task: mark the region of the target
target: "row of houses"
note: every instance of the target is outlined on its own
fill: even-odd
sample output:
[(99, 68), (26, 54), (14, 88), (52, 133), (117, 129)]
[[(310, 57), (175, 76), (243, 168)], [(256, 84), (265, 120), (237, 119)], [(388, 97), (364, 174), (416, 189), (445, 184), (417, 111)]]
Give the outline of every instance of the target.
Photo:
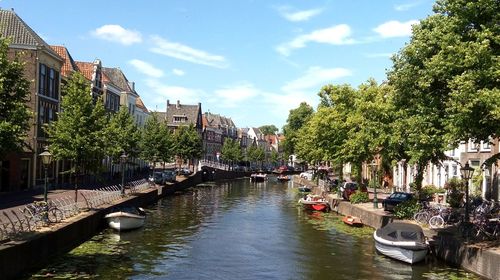
[[(91, 88), (89, 93), (95, 99), (102, 97), (106, 110), (111, 113), (117, 113), (121, 107), (126, 107), (139, 127), (143, 126), (151, 113), (146, 107), (135, 87), (135, 83), (129, 80), (119, 67), (107, 67), (99, 58), (91, 62), (75, 60), (66, 47), (49, 45), (13, 11), (0, 9), (0, 36), (10, 39), (9, 52), (10, 60), (16, 55), (21, 55), (21, 59), (25, 64), (25, 78), (30, 81), (28, 108), (34, 113), (26, 139), (26, 147), (22, 153), (12, 152), (0, 160), (0, 193), (36, 188), (44, 183), (44, 168), (38, 156), (49, 142), (43, 129), (44, 125), (57, 119), (57, 114), (61, 109), (61, 88), (73, 72), (80, 72), (87, 80)], [(167, 100), (165, 112), (156, 112), (161, 120), (174, 131), (178, 126), (194, 124), (203, 140), (204, 159), (218, 161), (224, 140), (230, 138), (238, 141), (245, 152), (248, 145), (257, 145), (270, 154), (272, 150), (280, 151), (279, 144), (280, 138), (276, 135), (264, 136), (258, 128), (246, 128), (238, 129), (230, 118), (210, 113), (202, 113), (201, 102), (195, 105), (172, 103)], [(48, 176), (53, 184), (58, 185), (68, 183), (71, 178), (64, 171), (71, 169), (70, 162), (58, 161), (48, 166)], [(108, 159), (103, 162), (109, 175), (120, 169)], [(145, 167), (147, 163), (139, 159), (130, 159), (135, 162), (134, 166)]]

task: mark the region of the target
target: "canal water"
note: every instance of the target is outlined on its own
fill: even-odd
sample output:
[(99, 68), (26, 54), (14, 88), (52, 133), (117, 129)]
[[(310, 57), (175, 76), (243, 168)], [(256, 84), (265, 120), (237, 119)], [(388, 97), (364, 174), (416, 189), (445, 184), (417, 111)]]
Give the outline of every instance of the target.
[(351, 228), (343, 224), (335, 213), (306, 212), (297, 204), (299, 194), (291, 183), (281, 183), (272, 179), (263, 183), (252, 183), (247, 179), (240, 179), (195, 188), (165, 198), (146, 208), (147, 218), (145, 226), (138, 230), (118, 234), (110, 230), (105, 230), (64, 256), (51, 261), (51, 265), (31, 275), (29, 279), (52, 277), (71, 279), (249, 279), (479, 279), (476, 275), (448, 266), (429, 256), (425, 262), (411, 266), (379, 255), (375, 250), (372, 236), (373, 230), (367, 227), (361, 229)]

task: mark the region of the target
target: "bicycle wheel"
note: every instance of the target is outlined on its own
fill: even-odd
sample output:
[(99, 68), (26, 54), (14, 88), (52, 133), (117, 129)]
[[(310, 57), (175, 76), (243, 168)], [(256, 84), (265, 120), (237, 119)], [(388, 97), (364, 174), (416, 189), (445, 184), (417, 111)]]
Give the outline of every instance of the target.
[(429, 219), (429, 224), (430, 228), (434, 228), (432, 229), (438, 228), (442, 228), (444, 225), (444, 219), (440, 216), (434, 216)]
[(48, 211), (48, 221), (51, 223), (55, 223), (59, 222), (63, 219), (64, 215), (62, 211), (61, 210), (56, 208), (53, 208)]
[(429, 217), (428, 213), (424, 212), (418, 212), (416, 213), (415, 213), (413, 218), (417, 223), (422, 225), (423, 224), (427, 224), (429, 219)]

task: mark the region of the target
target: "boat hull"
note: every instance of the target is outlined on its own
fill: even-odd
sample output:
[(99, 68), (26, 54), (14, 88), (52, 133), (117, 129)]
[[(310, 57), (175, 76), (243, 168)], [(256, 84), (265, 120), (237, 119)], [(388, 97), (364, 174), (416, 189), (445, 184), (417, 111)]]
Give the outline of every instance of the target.
[(304, 199), (300, 199), (299, 202), (299, 203), (303, 205), (305, 209), (319, 211), (327, 211), (329, 206), (327, 201), (312, 201)]
[(393, 242), (385, 240), (381, 238), (374, 231), (375, 246), (378, 252), (382, 254), (391, 258), (399, 260), (411, 264), (423, 261), (428, 252), (428, 247), (424, 244), (419, 244), (411, 242)]
[(342, 220), (345, 224), (355, 227), (362, 227), (363, 225), (363, 224), (360, 218), (353, 216), (346, 215), (348, 216), (344, 216)]
[(109, 227), (119, 231), (123, 231), (130, 230), (142, 227), (145, 221), (145, 216), (119, 211), (121, 212), (114, 212), (107, 215), (105, 217), (108, 223)]

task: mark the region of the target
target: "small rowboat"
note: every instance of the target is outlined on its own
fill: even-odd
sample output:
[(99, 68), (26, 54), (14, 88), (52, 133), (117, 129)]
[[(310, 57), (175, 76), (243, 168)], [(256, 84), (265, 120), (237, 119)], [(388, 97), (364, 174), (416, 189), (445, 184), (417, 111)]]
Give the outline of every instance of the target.
[(142, 227), (144, 225), (145, 217), (145, 212), (143, 208), (137, 207), (124, 207), (116, 210), (104, 216), (107, 221), (109, 226), (110, 227), (119, 231), (130, 230)]
[(312, 195), (308, 194), (305, 198), (301, 198), (298, 202), (303, 205), (306, 209), (320, 211), (327, 211), (329, 206), (328, 202), (322, 197), (320, 196)]
[(347, 215), (345, 216), (344, 216), (342, 220), (345, 224), (356, 227), (362, 227), (363, 225), (363, 224), (360, 218), (358, 217)]

